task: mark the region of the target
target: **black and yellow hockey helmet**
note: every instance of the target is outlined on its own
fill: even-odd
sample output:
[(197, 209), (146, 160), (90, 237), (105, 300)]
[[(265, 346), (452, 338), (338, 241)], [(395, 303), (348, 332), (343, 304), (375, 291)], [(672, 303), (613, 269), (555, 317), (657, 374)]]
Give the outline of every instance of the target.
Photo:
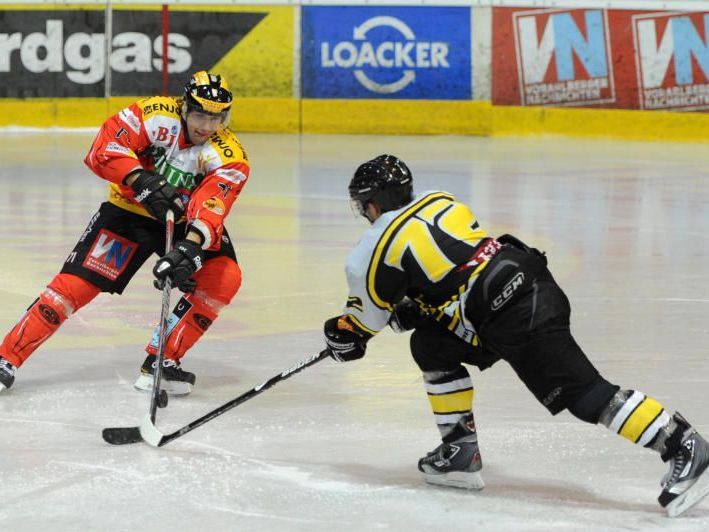
[(349, 185), (349, 193), (351, 202), (354, 209), (364, 216), (367, 203), (374, 202), (384, 212), (397, 209), (412, 201), (413, 191), (413, 177), (407, 165), (396, 156), (384, 154), (362, 164), (357, 168)]
[(214, 115), (220, 115), (225, 119), (227, 118), (232, 106), (233, 96), (227, 81), (217, 74), (212, 74), (205, 71), (199, 71), (194, 74), (184, 88), (184, 103), (187, 107), (188, 112), (194, 110)]

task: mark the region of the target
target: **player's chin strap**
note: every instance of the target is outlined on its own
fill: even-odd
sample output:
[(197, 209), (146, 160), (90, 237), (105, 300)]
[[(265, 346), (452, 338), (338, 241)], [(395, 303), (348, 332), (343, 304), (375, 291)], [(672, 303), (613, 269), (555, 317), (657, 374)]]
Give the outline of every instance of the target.
[(160, 447), (236, 407), (291, 376), (329, 357), (329, 350), (324, 350), (319, 353), (311, 356), (237, 397), (220, 406), (177, 430), (168, 434), (161, 433), (154, 424), (154, 419), (147, 415), (141, 425), (136, 427), (117, 427), (104, 429), (102, 435), (104, 440), (109, 444), (118, 445), (134, 443), (144, 441), (153, 447)]

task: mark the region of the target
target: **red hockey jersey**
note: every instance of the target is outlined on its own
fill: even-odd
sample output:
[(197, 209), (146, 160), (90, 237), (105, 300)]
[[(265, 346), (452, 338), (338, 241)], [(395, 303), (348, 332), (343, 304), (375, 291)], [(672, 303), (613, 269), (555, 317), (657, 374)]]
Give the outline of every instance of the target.
[(123, 180), (130, 171), (139, 168), (154, 171), (162, 175), (178, 190), (186, 207), (186, 221), (204, 236), (203, 249), (219, 250), (224, 221), (249, 176), (248, 159), (237, 137), (227, 128), (221, 128), (203, 145), (188, 144), (180, 113), (180, 101), (174, 98), (158, 96), (140, 100), (111, 117), (104, 123), (84, 161), (93, 172), (109, 182), (109, 201), (117, 206), (144, 216), (151, 216), (135, 199), (131, 187), (124, 185)]

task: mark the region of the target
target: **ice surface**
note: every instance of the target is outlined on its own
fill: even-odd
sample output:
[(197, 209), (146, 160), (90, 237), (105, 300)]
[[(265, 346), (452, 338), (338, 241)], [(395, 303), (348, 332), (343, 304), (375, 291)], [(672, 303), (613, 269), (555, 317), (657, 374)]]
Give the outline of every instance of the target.
[[(372, 342), (364, 360), (344, 365), (325, 360), (159, 450), (143, 444), (112, 448), (100, 439), (103, 426), (136, 426), (147, 412), (149, 396), (131, 388), (144, 357), (142, 350), (159, 315), (160, 293), (151, 287), (148, 267), (143, 269), (122, 297), (103, 295), (77, 314), (19, 370), (15, 387), (0, 397), (0, 531), (369, 530), (436, 531), (709, 530), (709, 501), (676, 520), (667, 519), (656, 501), (665, 467), (655, 455), (599, 428), (581, 423), (566, 413), (551, 418), (502, 362), (482, 374), (471, 368), (476, 390), (476, 414), (487, 486), (482, 493), (425, 486), (415, 469), (418, 458), (436, 446), (438, 437), (416, 366), (408, 354), (408, 337), (386, 332)], [(493, 233), (513, 232), (548, 252), (552, 270), (572, 301), (574, 333), (607, 379), (654, 396), (670, 410), (678, 409), (703, 432), (709, 433), (707, 408), (709, 277), (709, 193), (706, 146), (547, 139), (490, 139), (449, 137), (242, 135), (254, 173), (227, 223), (245, 274), (241, 292), (183, 363), (198, 376), (194, 391), (188, 398), (172, 398), (167, 409), (158, 411), (157, 426), (169, 433), (321, 349), (321, 322), (338, 313), (346, 295), (343, 259), (367, 224), (352, 217), (345, 194), (350, 175), (359, 163), (387, 150), (405, 159), (415, 174), (417, 190), (442, 188), (471, 203), (483, 226)], [(105, 185), (81, 164), (93, 135), (55, 133), (9, 132), (0, 135), (0, 331), (4, 335), (59, 268), (106, 192)]]

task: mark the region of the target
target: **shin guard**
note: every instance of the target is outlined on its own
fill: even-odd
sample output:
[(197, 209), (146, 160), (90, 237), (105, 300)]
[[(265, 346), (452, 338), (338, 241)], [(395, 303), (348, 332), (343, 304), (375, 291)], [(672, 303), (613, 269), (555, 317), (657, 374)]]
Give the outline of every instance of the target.
[(86, 281), (70, 274), (58, 274), (48, 286), (32, 304), (19, 321), (7, 335), (0, 346), (0, 355), (16, 367), (20, 367), (30, 355), (52, 335), (71, 314), (87, 303), (99, 293), (99, 289)]
[[(168, 320), (168, 325), (165, 349), (165, 359), (180, 360), (191, 347), (196, 343), (217, 317), (220, 310), (231, 301), (238, 291), (241, 284), (241, 270), (236, 262), (226, 257), (217, 257), (206, 262), (203, 268), (196, 273), (194, 277), (197, 283), (196, 291), (183, 296), (175, 306)], [(157, 355), (159, 339), (159, 329), (156, 328), (152, 338), (146, 349), (147, 354)]]
[[(168, 320), (167, 336), (165, 346), (165, 359), (180, 360), (186, 352), (190, 348), (196, 343), (217, 317), (221, 305), (210, 302), (200, 291), (181, 298), (175, 306)], [(149, 344), (146, 348), (146, 352), (153, 355), (157, 355), (159, 339), (159, 329), (157, 327)]]

